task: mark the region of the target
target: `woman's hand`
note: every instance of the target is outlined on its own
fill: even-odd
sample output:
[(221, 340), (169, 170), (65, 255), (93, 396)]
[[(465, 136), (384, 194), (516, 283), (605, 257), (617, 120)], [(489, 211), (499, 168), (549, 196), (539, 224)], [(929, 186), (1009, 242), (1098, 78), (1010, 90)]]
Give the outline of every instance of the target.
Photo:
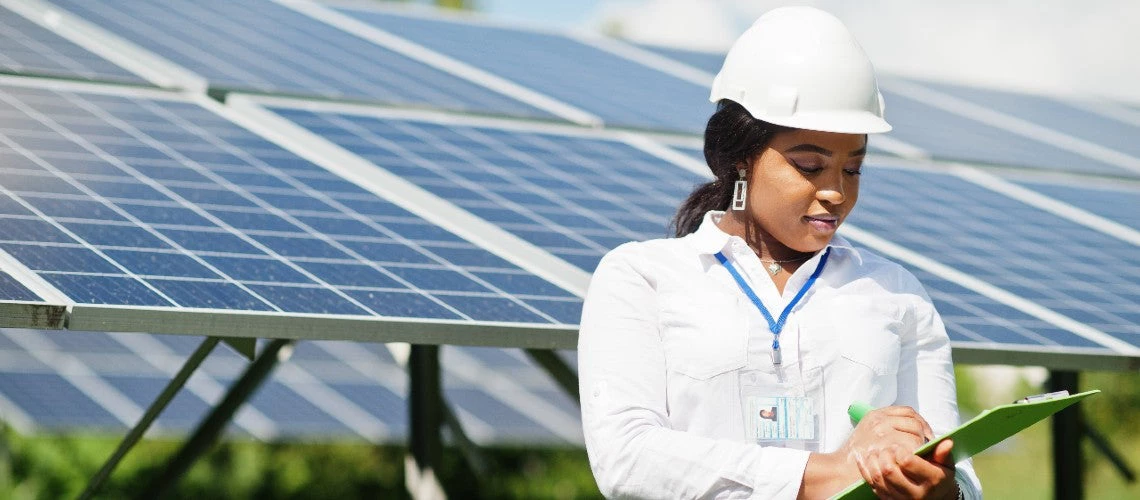
[(950, 440), (944, 440), (938, 444), (929, 460), (913, 454), (913, 450), (909, 451), (893, 446), (894, 456), (888, 450), (881, 450), (867, 460), (857, 462), (860, 472), (877, 496), (884, 499), (933, 499), (952, 500), (958, 498), (958, 487), (954, 478), (953, 460), (951, 452), (954, 443)]
[(871, 411), (861, 420), (848, 440), (839, 451), (846, 454), (847, 462), (854, 465), (862, 477), (880, 498), (912, 498), (955, 499), (957, 494), (957, 486), (954, 480), (953, 459), (950, 453), (953, 443), (948, 440), (938, 444), (930, 460), (914, 455), (914, 450), (934, 437), (931, 427), (912, 407), (894, 406)]

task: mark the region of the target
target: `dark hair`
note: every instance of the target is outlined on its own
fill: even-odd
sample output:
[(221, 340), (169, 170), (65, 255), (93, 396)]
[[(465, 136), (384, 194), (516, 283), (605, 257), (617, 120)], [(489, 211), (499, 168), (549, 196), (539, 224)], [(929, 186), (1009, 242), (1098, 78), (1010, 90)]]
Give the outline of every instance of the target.
[(710, 210), (726, 210), (731, 202), (734, 183), (739, 178), (738, 169), (750, 165), (764, 149), (775, 134), (789, 128), (756, 119), (742, 105), (726, 99), (719, 102), (716, 112), (709, 118), (704, 135), (704, 157), (716, 180), (700, 185), (688, 196), (675, 215), (671, 224), (677, 238), (696, 231), (705, 213)]

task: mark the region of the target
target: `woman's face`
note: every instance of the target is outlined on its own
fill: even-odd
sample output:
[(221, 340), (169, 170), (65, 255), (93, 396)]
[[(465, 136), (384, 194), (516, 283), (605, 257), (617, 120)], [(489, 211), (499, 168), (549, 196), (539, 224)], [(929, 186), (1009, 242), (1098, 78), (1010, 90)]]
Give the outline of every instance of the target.
[(866, 136), (859, 134), (844, 134), (795, 129), (775, 135), (768, 146), (754, 162), (747, 176), (749, 193), (746, 208), (752, 220), (757, 222), (774, 239), (793, 250), (801, 252), (815, 252), (825, 247), (856, 203), (859, 190), (859, 174), (866, 151)]

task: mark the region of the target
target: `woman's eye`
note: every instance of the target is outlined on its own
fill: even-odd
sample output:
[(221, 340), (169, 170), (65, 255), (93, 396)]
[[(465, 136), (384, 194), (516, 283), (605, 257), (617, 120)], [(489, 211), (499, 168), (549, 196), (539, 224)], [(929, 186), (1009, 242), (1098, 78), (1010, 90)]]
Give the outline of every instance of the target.
[(811, 164), (804, 164), (793, 162), (793, 165), (799, 170), (805, 173), (812, 174), (817, 173), (823, 170), (822, 166)]
[(848, 174), (851, 175), (861, 175), (861, 170), (860, 166), (855, 168), (851, 168), (843, 170)]

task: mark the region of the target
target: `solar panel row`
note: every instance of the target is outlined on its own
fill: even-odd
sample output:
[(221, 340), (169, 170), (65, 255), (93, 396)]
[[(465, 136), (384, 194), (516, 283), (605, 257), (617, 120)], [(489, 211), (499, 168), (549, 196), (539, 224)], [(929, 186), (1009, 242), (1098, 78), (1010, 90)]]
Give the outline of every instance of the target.
[(145, 80), (109, 61), (0, 5), (0, 72), (30, 75), (39, 75), (100, 81), (115, 81), (127, 83), (146, 84)]
[(0, 231), (0, 246), (76, 302), (330, 314), (420, 317), (532, 323), (575, 323), (580, 301), (572, 295), (291, 154), (192, 102), (84, 94), (11, 86), (0, 88), (0, 110), (7, 117), (0, 135), (0, 148), (17, 162), (6, 162), (2, 188), (5, 223)]
[[(46, 429), (91, 428), (118, 431), (135, 422), (117, 417), (125, 412), (123, 406), (146, 407), (163, 388), (170, 376), (157, 365), (178, 366), (193, 347), (194, 339), (179, 336), (54, 332), (0, 329), (0, 387), (6, 419), (17, 425)], [(407, 435), (406, 374), (382, 345), (337, 342), (300, 343), (295, 354), (253, 398), (231, 426), (229, 432), (266, 439), (292, 436), (361, 437), (380, 442), (399, 442)], [(443, 353), (449, 400), (477, 443), (545, 442), (559, 443), (580, 441), (576, 423), (576, 405), (557, 390), (517, 350), (447, 347)], [(157, 421), (157, 432), (180, 433), (191, 429), (221, 397), (225, 387), (240, 374), (246, 362), (234, 354), (219, 349), (203, 364), (189, 390), (181, 392)], [(320, 394), (357, 403), (368, 419), (376, 422), (375, 433), (364, 434), (358, 422), (345, 422), (330, 405), (321, 405)], [(91, 371), (62, 373), (47, 362), (64, 358)], [(122, 395), (123, 401), (106, 400), (94, 389), (103, 383)], [(320, 374), (320, 381), (305, 377), (302, 373)], [(137, 355), (140, 348), (148, 353), (146, 357)], [(150, 345), (134, 345), (142, 339)]]

